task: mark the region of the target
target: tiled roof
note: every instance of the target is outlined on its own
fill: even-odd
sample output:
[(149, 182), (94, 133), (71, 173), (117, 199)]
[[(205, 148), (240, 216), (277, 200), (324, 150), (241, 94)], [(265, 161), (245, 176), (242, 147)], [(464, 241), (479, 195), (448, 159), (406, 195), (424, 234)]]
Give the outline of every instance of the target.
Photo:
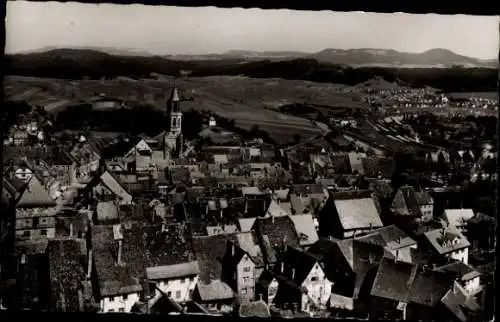
[(52, 207), (56, 205), (55, 201), (50, 197), (49, 193), (42, 184), (40, 180), (34, 174), (26, 186), (21, 194), (17, 203), (17, 207)]
[(352, 171), (356, 171), (360, 174), (364, 174), (363, 161), (364, 158), (366, 158), (366, 154), (364, 153), (360, 153), (350, 152), (352, 153), (348, 153), (348, 156), (351, 168)]
[(441, 301), (450, 312), (459, 320), (464, 322), (468, 320), (468, 312), (473, 311), (477, 311), (481, 309), (479, 305), (474, 298), (468, 295), (465, 289), (463, 289), (459, 283), (454, 282), (453, 287), (442, 297)]
[(297, 234), (294, 223), (288, 215), (283, 217), (257, 218), (254, 224), (253, 228), (261, 239), (263, 235), (267, 235), (272, 247), (282, 247), (285, 245), (295, 246), (299, 246), (299, 237)]
[(439, 272), (448, 273), (453, 279), (458, 278), (462, 280), (462, 281), (466, 281), (472, 279), (481, 275), (479, 272), (472, 267), (466, 264), (461, 261), (452, 261), (454, 262), (435, 268), (434, 270)]
[(292, 247), (288, 247), (285, 252), (274, 267), (274, 273), (287, 279), (294, 282), (295, 284), (300, 286), (305, 280), (311, 271), (314, 266), (318, 262), (317, 258), (298, 248)]
[(407, 215), (418, 217), (422, 217), (422, 212), (421, 212), (419, 200), (415, 191), (412, 186), (404, 186), (399, 188), (397, 192), (391, 205), (391, 207), (395, 213), (402, 216)]
[(52, 296), (56, 311), (60, 311), (73, 312), (80, 311), (80, 303), (78, 291), (82, 291), (81, 282), (86, 276), (79, 261), (80, 245), (74, 240), (68, 238), (63, 240), (49, 240), (47, 248), (47, 253), (49, 262)]
[(308, 214), (304, 214), (302, 215), (294, 215), (290, 216), (290, 217), (294, 223), (297, 233), (299, 236), (300, 242), (299, 242), (301, 246), (308, 246), (314, 244), (318, 239), (318, 235), (314, 223), (312, 215)]
[(322, 185), (318, 184), (294, 184), (291, 189), (290, 189), (292, 193), (298, 194), (309, 195), (318, 195), (323, 196), (324, 192), (324, 189)]
[(206, 227), (207, 231), (207, 235), (212, 236), (210, 235), (225, 234), (230, 234), (238, 232), (238, 229), (236, 225), (224, 225), (220, 226), (208, 226)]
[(118, 213), (118, 208), (117, 204), (113, 201), (107, 201), (105, 202), (99, 202), (98, 201), (96, 213), (97, 211), (97, 217), (98, 221), (112, 220), (116, 220), (119, 218)]
[(273, 194), (278, 200), (283, 201), (287, 200), (289, 195), (290, 189), (282, 189), (278, 190), (274, 190)]
[(334, 202), (340, 222), (343, 228), (347, 230), (370, 227), (375, 228), (383, 226), (381, 219), (380, 219), (378, 210), (374, 202), (373, 198), (361, 198), (363, 199), (335, 200)]
[(222, 260), (226, 252), (228, 239), (230, 240), (229, 236), (221, 234), (222, 235), (202, 236), (197, 236), (193, 237), (193, 249), (201, 269), (200, 276), (200, 282), (207, 284), (211, 281), (221, 279), (222, 265)]
[(264, 258), (262, 250), (257, 237), (254, 232), (241, 232), (232, 235), (231, 234), (232, 238), (236, 245), (249, 255), (257, 266), (262, 266), (264, 263)]
[(263, 318), (267, 318), (272, 317), (270, 313), (269, 308), (265, 302), (261, 301), (254, 301), (252, 302), (244, 303), (240, 305), (239, 312), (239, 316), (242, 317), (250, 317)]
[(453, 226), (450, 226), (446, 228), (432, 230), (424, 233), (424, 235), (434, 250), (440, 254), (444, 254), (448, 253), (465, 248), (469, 247), (470, 244), (466, 237), (461, 233)]
[(280, 206), (275, 200), (271, 200), (270, 204), (267, 210), (267, 214), (268, 214), (271, 216), (285, 216), (289, 214), (283, 209)]
[(225, 283), (219, 280), (213, 280), (208, 283), (198, 283), (196, 287), (199, 293), (201, 300), (205, 301), (226, 300), (235, 298), (235, 295), (232, 289)]
[(100, 292), (102, 296), (111, 296), (121, 294), (126, 294), (134, 292), (138, 292), (142, 290), (142, 283), (146, 277), (146, 273), (143, 260), (139, 255), (142, 253), (137, 253), (135, 247), (128, 246), (126, 240), (123, 242), (122, 265), (117, 265), (117, 254), (118, 246), (114, 239), (113, 232), (113, 226), (93, 226), (92, 231), (92, 244), (96, 271), (99, 282)]
[(372, 241), (376, 243), (377, 242), (376, 238), (380, 238), (382, 242), (381, 246), (386, 247), (391, 250), (407, 247), (411, 245), (415, 245), (418, 243), (410, 237), (409, 237), (401, 230), (397, 226), (393, 225), (389, 225), (382, 228), (378, 229), (367, 235), (357, 238), (359, 240), (368, 242)]
[(472, 209), (445, 209), (443, 214), (446, 221), (449, 225), (457, 227), (464, 226), (467, 222), (469, 220), (474, 217), (474, 213)]
[(176, 278), (199, 274), (200, 269), (197, 261), (193, 261), (189, 262), (177, 264), (149, 267), (146, 270), (148, 279), (155, 280), (160, 280), (167, 279)]
[(238, 219), (238, 224), (241, 232), (249, 232), (252, 228), (255, 222), (256, 218), (257, 217), (253, 217), (249, 218), (242, 218)]
[(261, 195), (266, 194), (266, 192), (261, 190), (257, 187), (253, 186), (255, 187), (242, 187), (242, 192), (243, 196), (250, 195)]

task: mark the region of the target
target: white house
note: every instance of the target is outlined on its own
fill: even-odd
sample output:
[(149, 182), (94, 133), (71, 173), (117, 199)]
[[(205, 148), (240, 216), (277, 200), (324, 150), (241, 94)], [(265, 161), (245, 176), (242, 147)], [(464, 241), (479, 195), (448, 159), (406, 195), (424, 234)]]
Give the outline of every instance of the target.
[(192, 293), (194, 290), (198, 281), (199, 268), (197, 260), (190, 262), (164, 266), (150, 267), (146, 269), (148, 280), (152, 281), (156, 284), (155, 295), (159, 294), (160, 290), (175, 301), (180, 303), (190, 301)]

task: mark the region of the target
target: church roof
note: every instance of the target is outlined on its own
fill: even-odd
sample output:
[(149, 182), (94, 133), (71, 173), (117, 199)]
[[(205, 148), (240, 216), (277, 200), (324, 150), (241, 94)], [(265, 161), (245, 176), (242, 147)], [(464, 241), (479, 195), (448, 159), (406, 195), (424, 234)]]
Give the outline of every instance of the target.
[(178, 102), (180, 101), (177, 88), (174, 84), (174, 87), (173, 87), (170, 99), (170, 101), (174, 102)]

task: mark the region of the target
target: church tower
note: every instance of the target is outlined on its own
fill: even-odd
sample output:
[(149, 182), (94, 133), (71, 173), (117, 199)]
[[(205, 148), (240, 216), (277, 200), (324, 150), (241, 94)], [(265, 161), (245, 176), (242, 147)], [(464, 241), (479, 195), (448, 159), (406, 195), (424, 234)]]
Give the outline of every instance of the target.
[(169, 122), (168, 131), (173, 135), (180, 135), (182, 132), (182, 113), (180, 109), (180, 99), (178, 94), (177, 87), (174, 85), (171, 95), (167, 102), (167, 114)]
[(174, 84), (170, 97), (167, 101), (166, 107), (167, 111), (167, 118), (168, 122), (167, 130), (164, 137), (164, 153), (167, 154), (167, 153), (171, 156), (182, 156), (183, 141), (182, 128), (182, 112), (180, 108), (180, 100), (177, 88)]

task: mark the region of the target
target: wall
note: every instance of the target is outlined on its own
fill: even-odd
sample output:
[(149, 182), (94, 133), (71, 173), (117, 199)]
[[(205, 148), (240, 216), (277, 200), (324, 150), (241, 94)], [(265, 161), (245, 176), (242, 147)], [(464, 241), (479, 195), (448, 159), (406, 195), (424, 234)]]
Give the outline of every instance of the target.
[[(53, 208), (38, 208), (24, 209), (16, 209), (16, 221), (15, 225), (16, 233), (16, 239), (25, 240), (33, 240), (42, 238), (51, 238), (55, 237), (55, 229), (56, 221)], [(29, 231), (29, 237), (24, 235)], [(39, 220), (37, 225), (34, 220)]]
[(469, 293), (474, 293), (479, 289), (480, 285), (480, 278), (479, 276), (475, 278), (467, 281), (466, 281), (464, 286), (465, 290)]
[(466, 248), (461, 250), (455, 251), (446, 255), (446, 256), (456, 260), (462, 261), (463, 263), (468, 264), (468, 248)]
[(308, 296), (311, 301), (316, 305), (321, 307), (325, 307), (328, 302), (330, 298), (332, 286), (332, 282), (327, 279), (325, 274), (323, 270), (318, 263), (316, 263), (304, 282), (303, 285), (308, 291)]
[(423, 215), (422, 217), (422, 221), (427, 222), (433, 219), (433, 205), (424, 205), (420, 207), (420, 208)]
[[(195, 288), (198, 280), (198, 276), (191, 277), (185, 277), (174, 279), (167, 279), (156, 282), (157, 287), (171, 298), (177, 302), (185, 302), (191, 300), (191, 295)], [(159, 291), (155, 289), (155, 295), (158, 295)]]
[(247, 301), (255, 298), (255, 275), (254, 271), (255, 269), (255, 265), (251, 259), (245, 254), (240, 261), (237, 266), (236, 274), (237, 282), (237, 290), (240, 300)]
[(104, 297), (101, 299), (100, 306), (101, 312), (130, 312), (133, 306), (139, 299), (139, 293), (131, 293), (124, 295), (119, 295), (112, 297)]

